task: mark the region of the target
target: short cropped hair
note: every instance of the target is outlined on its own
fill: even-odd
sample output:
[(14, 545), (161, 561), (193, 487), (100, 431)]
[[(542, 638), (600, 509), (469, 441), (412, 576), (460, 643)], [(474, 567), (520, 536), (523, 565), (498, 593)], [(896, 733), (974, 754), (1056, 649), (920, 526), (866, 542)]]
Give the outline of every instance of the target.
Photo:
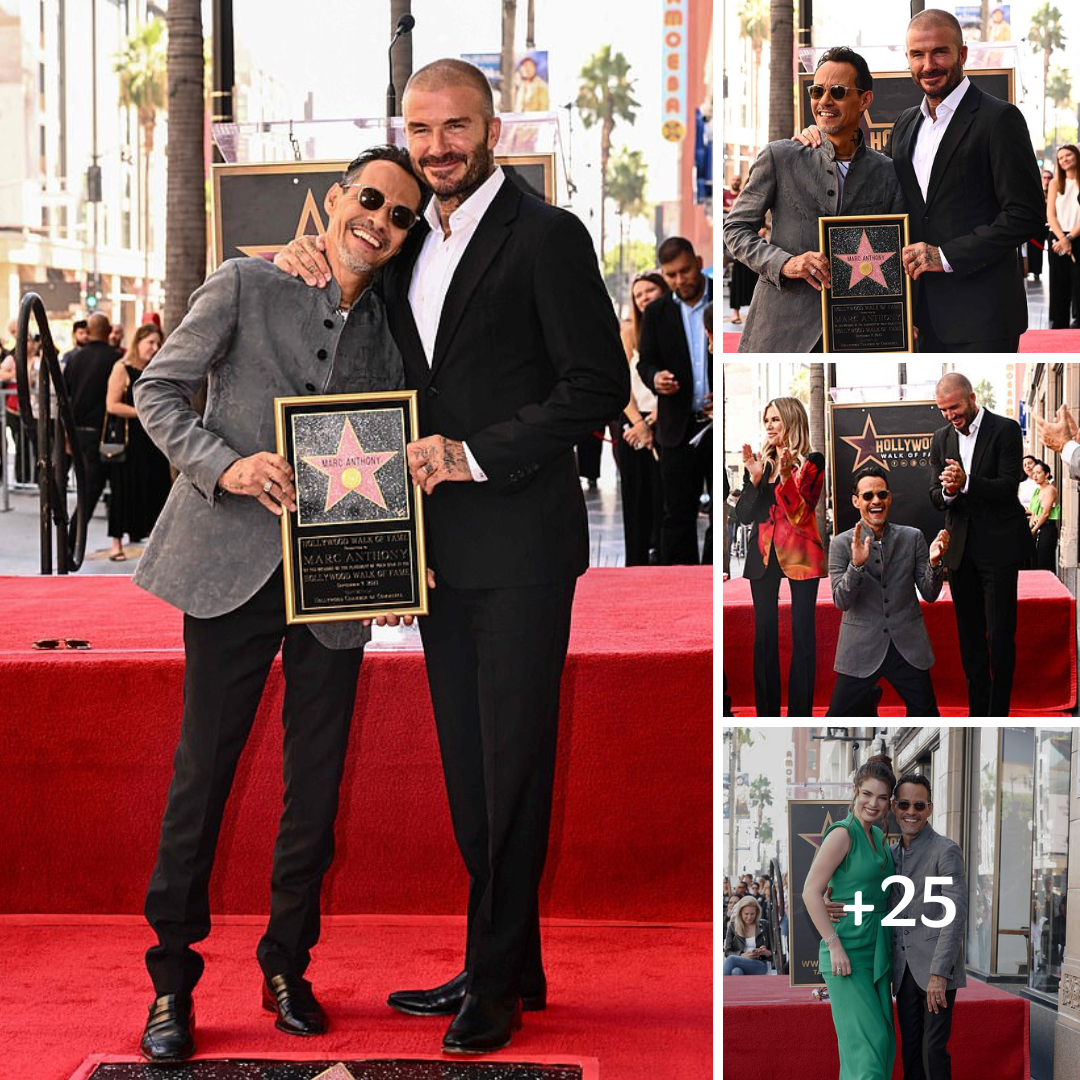
[(963, 31), (961, 25), (955, 16), (950, 12), (940, 9), (927, 9), (916, 14), (909, 22), (908, 29), (933, 26), (946, 26), (951, 28), (956, 35), (958, 51), (964, 46)]
[(668, 238), (661, 243), (657, 249), (657, 263), (662, 266), (673, 261), (683, 254), (689, 254), (692, 258), (696, 254), (693, 245), (688, 239), (678, 236)]
[(428, 64), (413, 73), (406, 85), (402, 98), (403, 103), (411, 88), (432, 91), (452, 86), (470, 86), (481, 94), (482, 112), (485, 120), (491, 120), (495, 114), (493, 95), (490, 82), (481, 69), (466, 61), (454, 58), (442, 58)]
[(856, 82), (859, 89), (863, 91), (873, 90), (873, 79), (867, 63), (863, 57), (847, 46), (837, 46), (827, 50), (821, 56), (815, 69), (820, 68), (825, 62), (844, 63), (854, 66), (856, 73)]
[(931, 785), (925, 776), (915, 773), (907, 773), (900, 778), (896, 783), (893, 793), (894, 800), (897, 797), (900, 789), (905, 784), (918, 784), (924, 786), (927, 792), (926, 802), (932, 803)]
[(412, 177), (420, 187), (423, 195), (424, 186), (413, 170), (408, 152), (405, 148), (389, 145), (377, 145), (363, 151), (349, 163), (339, 182), (343, 188), (354, 182), (367, 164), (379, 160), (385, 160), (397, 165)]
[(888, 476), (885, 470), (881, 466), (871, 463), (863, 466), (853, 474), (852, 481), (852, 495), (858, 494), (858, 486), (862, 478), (873, 477), (881, 479), (888, 485)]

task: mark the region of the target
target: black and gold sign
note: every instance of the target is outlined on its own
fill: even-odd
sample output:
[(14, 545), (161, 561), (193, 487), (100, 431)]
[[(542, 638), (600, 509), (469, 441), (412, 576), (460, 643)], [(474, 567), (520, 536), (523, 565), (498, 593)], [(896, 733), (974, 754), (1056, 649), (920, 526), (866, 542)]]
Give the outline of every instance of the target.
[[(214, 266), (227, 259), (247, 255), (271, 259), (292, 240), (305, 234), (314, 235), (325, 231), (326, 221), (324, 202), (331, 185), (341, 180), (348, 161), (317, 161), (236, 165), (231, 163), (212, 165)], [(550, 203), (555, 199), (554, 154), (519, 154), (496, 157), (497, 162), (510, 179), (525, 191)]]
[(819, 249), (829, 260), (832, 286), (821, 291), (824, 352), (913, 352), (911, 281), (903, 269), (902, 252), (908, 241), (908, 214), (819, 217)]
[(405, 445), (418, 437), (416, 391), (275, 398), (277, 450), (294, 467), (297, 511), (282, 516), (287, 622), (292, 623), (369, 618), (388, 613), (423, 615), (427, 613), (427, 587), (421, 497), (409, 474)]
[[(862, 115), (859, 126), (867, 145), (874, 150), (885, 152), (895, 120), (908, 108), (919, 105), (925, 95), (907, 71), (897, 72), (872, 72), (874, 98), (869, 108)], [(990, 68), (963, 72), (971, 82), (985, 93), (1015, 104), (1014, 73), (1013, 68)], [(815, 123), (811, 101), (807, 88), (816, 81), (814, 73), (800, 72), (798, 76), (798, 115), (800, 131)]]

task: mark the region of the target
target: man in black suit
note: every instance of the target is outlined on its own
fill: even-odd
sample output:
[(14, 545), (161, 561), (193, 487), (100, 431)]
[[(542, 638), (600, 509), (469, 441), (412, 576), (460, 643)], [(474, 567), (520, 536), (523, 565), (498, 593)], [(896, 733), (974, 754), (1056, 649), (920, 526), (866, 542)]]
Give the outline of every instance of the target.
[(1015, 492), (1022, 476), (1022, 437), (1018, 424), (978, 406), (969, 379), (956, 372), (945, 375), (936, 386), (936, 403), (948, 424), (934, 434), (931, 450), (931, 501), (944, 513), (950, 541), (944, 557), (957, 622), (960, 650), (968, 688), (969, 716), (1008, 717), (1016, 654), (1015, 642), (1018, 570), (1030, 552), (1031, 536)]
[(711, 496), (712, 466), (712, 433), (704, 431), (711, 422), (711, 356), (704, 327), (704, 309), (712, 300), (711, 281), (702, 273), (702, 260), (687, 239), (671, 236), (656, 251), (660, 269), (672, 290), (645, 309), (642, 322), (638, 369), (643, 380), (658, 396), (656, 442), (659, 447), (663, 497), (660, 561), (663, 565), (712, 563), (711, 520), (700, 560), (698, 550), (697, 521), (703, 489)]
[(905, 269), (918, 284), (915, 314), (919, 352), (1017, 352), (1021, 333), (1029, 326), (1020, 246), (1045, 225), (1039, 172), (1024, 117), (1016, 107), (981, 91), (963, 75), (967, 52), (958, 20), (948, 12), (930, 8), (911, 19), (905, 40), (911, 77), (926, 95), (922, 103), (903, 112), (895, 122), (887, 150), (892, 157), (910, 215), (911, 243), (902, 253)]
[[(442, 1045), (450, 1053), (483, 1053), (507, 1046), (524, 1009), (545, 1008), (546, 982), (541, 958), (538, 895), (549, 833), (561, 676), (567, 650), (575, 580), (589, 565), (587, 517), (573, 453), (573, 444), (621, 410), (630, 396), (629, 379), (617, 323), (588, 232), (577, 218), (521, 192), (494, 163), (500, 131), (489, 83), (479, 68), (446, 58), (413, 73), (402, 100), (412, 166), (435, 192), (395, 269), (382, 280), (391, 329), (404, 358), (406, 385), (419, 391), (421, 439), (407, 447), (413, 476), (426, 492), (427, 554), (436, 582), (421, 629), (454, 832), (470, 877), (464, 970), (438, 988), (391, 993), (388, 1004), (413, 1015), (454, 1015)], [(275, 261), (313, 284), (326, 272), (313, 238), (295, 242)]]

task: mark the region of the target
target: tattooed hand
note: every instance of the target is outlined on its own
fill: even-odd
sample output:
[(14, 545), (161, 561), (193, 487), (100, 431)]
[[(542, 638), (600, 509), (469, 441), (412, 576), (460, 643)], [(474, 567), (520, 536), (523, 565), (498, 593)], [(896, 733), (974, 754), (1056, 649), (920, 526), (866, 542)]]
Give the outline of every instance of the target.
[(430, 494), (437, 485), (444, 481), (469, 481), (473, 479), (462, 443), (434, 435), (408, 444), (407, 449), (408, 462), (413, 482), (421, 487), (425, 494)]
[(920, 243), (903, 248), (902, 257), (905, 271), (913, 280), (918, 278), (922, 273), (935, 271), (944, 272), (939, 248), (925, 243)]

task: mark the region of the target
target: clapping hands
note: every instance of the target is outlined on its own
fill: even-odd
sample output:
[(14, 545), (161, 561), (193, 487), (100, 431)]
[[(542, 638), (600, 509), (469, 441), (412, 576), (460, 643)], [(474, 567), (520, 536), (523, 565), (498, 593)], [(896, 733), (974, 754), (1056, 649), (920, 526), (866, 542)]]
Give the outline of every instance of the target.
[(946, 459), (946, 465), (939, 478), (945, 493), (950, 496), (958, 494), (966, 483), (967, 477), (960, 463), (952, 459)]
[(932, 543), (929, 550), (929, 559), (932, 566), (936, 566), (940, 565), (944, 553), (948, 550), (950, 539), (950, 533), (945, 529), (941, 529)]
[(763, 474), (763, 465), (759, 455), (756, 455), (749, 444), (744, 444), (742, 451), (743, 462), (749, 476), (751, 482), (756, 488), (759, 484)]
[(1078, 427), (1076, 422), (1073, 418), (1067, 405), (1063, 404), (1058, 409), (1056, 420), (1052, 422), (1042, 418), (1037, 419), (1040, 440), (1050, 449), (1059, 454), (1064, 447), (1065, 443), (1078, 438)]
[(867, 531), (864, 539), (862, 521), (856, 523), (853, 535), (851, 561), (854, 566), (859, 567), (864, 565), (869, 557), (872, 536), (871, 531)]

